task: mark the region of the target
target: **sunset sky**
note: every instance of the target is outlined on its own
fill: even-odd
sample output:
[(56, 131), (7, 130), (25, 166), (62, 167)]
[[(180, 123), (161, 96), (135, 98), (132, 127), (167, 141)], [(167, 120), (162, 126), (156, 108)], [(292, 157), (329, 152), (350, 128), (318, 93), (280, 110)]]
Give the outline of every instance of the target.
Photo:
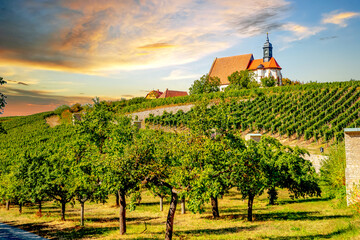
[(22, 115), (51, 110), (62, 104), (86, 103), (96, 96), (111, 100), (143, 96), (152, 89), (160, 89), (187, 90), (195, 80), (208, 72), (215, 57), (221, 57), (252, 53), (255, 58), (262, 58), (262, 47), (268, 31), (270, 40), (273, 45), (273, 55), (281, 67), (283, 76), (303, 82), (316, 81), (344, 81), (352, 79), (360, 80), (360, 0), (319, 0), (315, 1), (305, 0), (292, 1), (288, 0), (195, 0), (40, 0), (0, 0), (0, 76), (6, 80), (7, 84), (0, 87), (0, 91), (7, 96), (7, 104), (2, 116)]

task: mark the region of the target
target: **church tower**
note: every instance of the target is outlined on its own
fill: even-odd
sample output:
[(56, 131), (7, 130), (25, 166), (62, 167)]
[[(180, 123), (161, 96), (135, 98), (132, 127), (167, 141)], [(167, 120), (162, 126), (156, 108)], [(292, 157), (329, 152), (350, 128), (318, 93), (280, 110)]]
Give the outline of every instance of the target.
[(265, 62), (269, 62), (272, 57), (272, 45), (269, 41), (268, 34), (267, 32), (267, 39), (265, 43), (264, 42), (263, 51), (263, 61)]

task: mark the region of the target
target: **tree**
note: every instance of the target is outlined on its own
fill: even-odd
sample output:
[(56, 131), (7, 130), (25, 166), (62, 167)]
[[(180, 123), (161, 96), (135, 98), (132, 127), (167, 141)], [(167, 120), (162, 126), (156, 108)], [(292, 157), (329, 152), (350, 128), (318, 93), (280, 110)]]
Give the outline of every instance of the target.
[[(1, 114), (4, 108), (6, 103), (5, 98), (6, 100), (6, 96), (0, 92), (0, 114)], [(4, 78), (0, 77), (0, 86), (7, 83), (6, 82), (6, 81), (2, 79)]]
[(247, 217), (248, 221), (252, 221), (253, 204), (255, 196), (262, 194), (266, 186), (266, 177), (262, 169), (261, 155), (258, 148), (258, 143), (252, 140), (247, 142), (246, 149), (243, 151), (237, 151), (236, 153), (237, 157), (233, 158), (234, 162), (234, 167), (231, 175), (233, 183), (241, 193), (243, 199), (248, 199), (248, 213)]
[(38, 204), (38, 216), (42, 217), (42, 202), (48, 198), (48, 192), (45, 172), (49, 169), (46, 169), (45, 161), (48, 156), (45, 150), (40, 148), (34, 144), (39, 149), (35, 148), (26, 151), (19, 162), (18, 170), (20, 174), (19, 179), (24, 181), (24, 186), (26, 189), (27, 194), (26, 195), (31, 201)]
[(103, 201), (107, 198), (107, 193), (101, 183), (101, 178), (105, 170), (103, 169), (104, 167), (102, 163), (99, 159), (100, 157), (96, 148), (92, 143), (87, 141), (86, 137), (84, 137), (81, 131), (75, 131), (79, 129), (75, 129), (74, 135), (72, 134), (73, 138), (69, 142), (68, 148), (70, 153), (70, 157), (72, 161), (71, 173), (73, 181), (72, 190), (70, 191), (74, 192), (76, 200), (80, 203), (81, 207), (81, 220), (80, 222), (81, 226), (84, 226), (84, 222), (85, 202), (90, 200), (91, 201), (100, 200), (98, 201)]
[(276, 79), (275, 81), (274, 77), (270, 76), (271, 77), (265, 77), (261, 78), (261, 85), (264, 87), (274, 87), (276, 83)]
[(103, 165), (105, 169), (102, 178), (102, 184), (108, 191), (112, 193), (116, 191), (119, 197), (120, 208), (119, 209), (119, 222), (120, 234), (126, 234), (126, 195), (139, 185), (139, 181), (134, 174), (137, 165), (133, 163), (135, 160), (125, 156), (128, 145), (132, 143), (134, 135), (136, 131), (136, 127), (131, 124), (131, 120), (129, 117), (121, 116), (116, 117), (110, 105), (106, 102), (100, 102), (99, 99), (94, 99), (94, 104), (88, 109), (83, 118), (82, 121), (78, 122), (79, 128), (87, 139), (95, 144), (98, 149), (100, 155), (99, 160)]
[(287, 146), (283, 146), (278, 140), (270, 137), (263, 136), (259, 143), (252, 140), (246, 142), (246, 149), (237, 152), (238, 157), (233, 158), (233, 164), (232, 179), (233, 183), (241, 193), (243, 198), (248, 200), (248, 220), (252, 222), (252, 208), (254, 197), (263, 193), (265, 189), (269, 189), (270, 199), (270, 203), (273, 203), (276, 197), (276, 187), (286, 188), (292, 193), (294, 198), (317, 195), (320, 195), (321, 191), (318, 185), (318, 179), (314, 169), (311, 163), (302, 157), (307, 152), (297, 147), (293, 149)]
[(217, 77), (209, 77), (208, 73), (207, 75), (203, 75), (199, 80), (195, 80), (191, 87), (190, 86), (189, 91), (190, 95), (195, 94), (200, 94), (204, 93), (217, 92), (221, 89), (219, 88), (220, 84), (220, 79)]
[(282, 78), (282, 86), (292, 85), (292, 81), (288, 78)]
[[(0, 114), (2, 114), (6, 103), (5, 98), (6, 100), (6, 96), (0, 92)], [(0, 134), (2, 133), (6, 133), (6, 132), (1, 123), (0, 121)], [(5, 82), (1, 76), (0, 78), (0, 86), (6, 83), (6, 80)]]
[(62, 113), (66, 110), (70, 110), (70, 107), (67, 105), (62, 105), (58, 107), (54, 110), (54, 112), (55, 114), (61, 117)]
[(269, 204), (274, 205), (277, 198), (277, 193), (276, 188), (287, 188), (292, 195), (291, 196), (296, 198), (316, 195), (320, 195), (321, 191), (318, 185), (318, 177), (311, 163), (303, 158), (304, 154), (309, 154), (304, 150), (297, 147), (293, 148), (282, 145), (278, 140), (264, 135), (258, 145), (258, 148), (262, 158), (262, 164), (264, 173), (266, 177), (266, 189), (268, 189), (269, 199)]
[(241, 72), (237, 71), (233, 73), (229, 76), (228, 77), (230, 84), (226, 89), (226, 91), (232, 90), (236, 90), (245, 89), (255, 88), (259, 87), (259, 85), (256, 81), (254, 77), (254, 73), (248, 70), (242, 70)]
[(106, 146), (104, 160), (104, 165), (106, 168), (104, 175), (103, 184), (105, 185), (109, 192), (117, 191), (119, 198), (120, 207), (119, 210), (119, 215), (120, 233), (121, 235), (126, 233), (126, 197), (130, 192), (138, 187), (140, 183), (140, 180), (136, 173), (139, 166), (138, 159), (131, 154), (131, 148), (142, 147), (133, 143), (133, 137), (136, 131), (136, 127), (131, 124), (131, 119), (125, 116), (121, 116), (114, 119), (114, 123), (110, 129), (108, 141), (105, 142)]

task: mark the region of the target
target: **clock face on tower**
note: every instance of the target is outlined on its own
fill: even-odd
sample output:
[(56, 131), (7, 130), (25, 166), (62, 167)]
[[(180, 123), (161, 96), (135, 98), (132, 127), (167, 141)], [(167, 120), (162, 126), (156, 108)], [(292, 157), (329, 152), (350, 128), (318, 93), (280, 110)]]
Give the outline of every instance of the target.
[(268, 49), (265, 49), (264, 53), (266, 54), (264, 55), (268, 55)]

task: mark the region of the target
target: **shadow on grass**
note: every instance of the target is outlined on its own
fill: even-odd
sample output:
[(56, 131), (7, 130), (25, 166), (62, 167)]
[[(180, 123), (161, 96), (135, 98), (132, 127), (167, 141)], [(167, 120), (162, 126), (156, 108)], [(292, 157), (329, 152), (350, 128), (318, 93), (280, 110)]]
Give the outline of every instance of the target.
[(284, 212), (260, 214), (254, 214), (254, 220), (262, 221), (271, 220), (322, 220), (331, 219), (348, 218), (352, 218), (352, 215), (315, 215), (319, 213), (318, 211), (314, 211), (312, 212)]
[(94, 237), (100, 235), (102, 235), (110, 231), (118, 230), (118, 227), (110, 227), (94, 228), (82, 227), (78, 226), (59, 230), (54, 227), (51, 227), (44, 222), (40, 223), (20, 224), (14, 224), (14, 222), (8, 222), (5, 224), (8, 224), (21, 229), (34, 233), (38, 235), (46, 238), (57, 239), (77, 239)]
[(309, 198), (305, 199), (301, 199), (287, 200), (278, 201), (278, 205), (291, 204), (295, 203), (299, 203), (316, 202), (328, 201), (331, 199), (327, 198)]
[(107, 227), (95, 228), (91, 228), (83, 227), (85, 228), (78, 227), (74, 227), (72, 228), (62, 229), (61, 231), (57, 231), (48, 233), (51, 237), (55, 237), (57, 239), (75, 239), (95, 237), (95, 236), (102, 235), (108, 232), (118, 230), (118, 227)]
[(180, 236), (184, 234), (200, 235), (206, 234), (217, 235), (226, 234), (235, 233), (243, 231), (249, 231), (253, 230), (258, 227), (256, 226), (248, 226), (244, 227), (234, 227), (228, 228), (210, 229), (198, 229), (192, 230), (176, 231), (175, 234), (176, 236)]
[(330, 239), (340, 235), (354, 230), (354, 227), (350, 225), (350, 226), (344, 229), (338, 230), (334, 232), (327, 234), (320, 234), (301, 236), (288, 236), (270, 237), (266, 237), (268, 236), (263, 237), (263, 239), (278, 240), (298, 239), (303, 240), (324, 238), (325, 239)]
[[(313, 221), (319, 220), (334, 219), (347, 218), (351, 218), (354, 216), (350, 215), (315, 215), (321, 213), (317, 211), (312, 211), (314, 212), (283, 212), (265, 213), (261, 213), (253, 214), (253, 220), (255, 221), (288, 220), (315, 220)], [(222, 219), (222, 220), (226, 219), (230, 220), (237, 219), (243, 220), (247, 219), (247, 213), (243, 213), (245, 214), (226, 214), (220, 215), (220, 217), (213, 220), (218, 220)], [(201, 218), (209, 219), (213, 219), (212, 216), (205, 216)]]
[[(158, 202), (142, 202), (138, 205), (141, 206), (141, 205), (145, 206), (151, 206), (160, 205), (160, 203)], [(165, 200), (164, 199), (163, 205), (166, 206), (169, 204), (169, 201)]]
[[(117, 222), (119, 221), (119, 217), (102, 217), (94, 218), (88, 217), (90, 218), (86, 218), (86, 221), (97, 222), (101, 223), (112, 222)], [(158, 217), (137, 217), (131, 218), (127, 217), (126, 220), (128, 222), (135, 222), (139, 221), (142, 222), (151, 220), (160, 218)]]

